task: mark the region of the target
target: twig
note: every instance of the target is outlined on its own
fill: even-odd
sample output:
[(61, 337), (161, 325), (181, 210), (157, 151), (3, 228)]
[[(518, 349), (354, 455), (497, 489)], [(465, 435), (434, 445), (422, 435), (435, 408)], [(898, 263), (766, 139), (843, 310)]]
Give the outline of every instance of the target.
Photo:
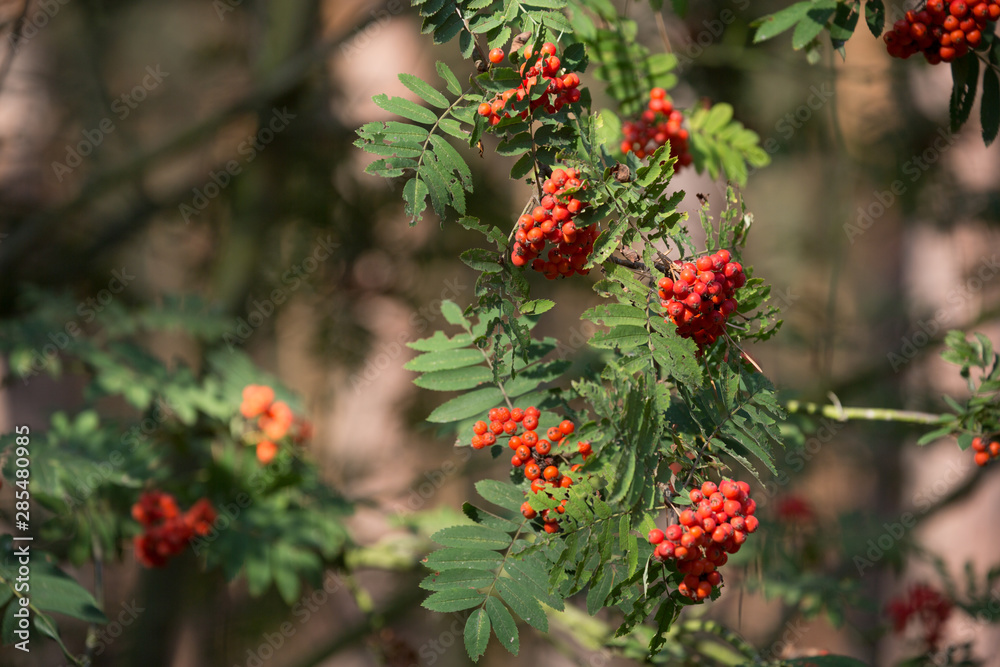
[(931, 425), (940, 424), (948, 416), (923, 412), (880, 408), (846, 407), (838, 405), (820, 405), (809, 402), (802, 403), (796, 400), (790, 400), (785, 407), (788, 412), (821, 415), (842, 422), (852, 420), (882, 421)]

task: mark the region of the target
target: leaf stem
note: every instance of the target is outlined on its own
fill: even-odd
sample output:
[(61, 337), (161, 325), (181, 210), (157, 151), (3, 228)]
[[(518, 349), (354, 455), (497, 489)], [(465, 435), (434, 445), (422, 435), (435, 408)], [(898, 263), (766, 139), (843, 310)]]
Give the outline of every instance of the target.
[(935, 414), (917, 411), (899, 410), (884, 408), (845, 407), (831, 404), (827, 405), (791, 400), (784, 407), (790, 413), (796, 413), (815, 414), (841, 421), (857, 420), (882, 421), (931, 425), (943, 423), (950, 416), (946, 414)]

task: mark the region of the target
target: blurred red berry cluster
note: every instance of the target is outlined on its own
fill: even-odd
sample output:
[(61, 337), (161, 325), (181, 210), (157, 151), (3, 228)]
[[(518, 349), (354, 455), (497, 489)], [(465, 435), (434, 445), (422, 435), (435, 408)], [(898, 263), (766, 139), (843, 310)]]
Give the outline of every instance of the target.
[(256, 440), (256, 454), (259, 461), (266, 466), (276, 455), (279, 448), (275, 442), (290, 434), (295, 441), (300, 443), (312, 437), (312, 428), (310, 423), (303, 419), (297, 419), (289, 406), (284, 401), (275, 401), (275, 394), (272, 388), (264, 385), (249, 385), (243, 389), (240, 410), (241, 414), (248, 419), (257, 419), (256, 425), (261, 433), (261, 438)]
[(903, 632), (911, 620), (915, 618), (920, 621), (923, 627), (923, 639), (930, 653), (936, 650), (941, 637), (943, 627), (950, 616), (953, 608), (952, 602), (936, 589), (922, 583), (912, 586), (906, 595), (892, 600), (887, 606), (886, 611), (892, 619), (895, 633)]
[(620, 148), (624, 153), (633, 152), (640, 159), (650, 155), (666, 143), (670, 142), (670, 155), (678, 160), (674, 168), (678, 171), (692, 163), (692, 157), (688, 150), (689, 131), (682, 128), (683, 114), (673, 107), (663, 88), (653, 88), (650, 93), (650, 98), (647, 109), (643, 111), (638, 120), (624, 122), (623, 127), (623, 140)]
[(200, 499), (185, 513), (181, 513), (173, 496), (158, 490), (143, 493), (139, 500), (132, 508), (132, 515), (145, 529), (143, 533), (133, 538), (137, 559), (146, 567), (163, 567), (169, 558), (177, 555), (182, 552), (196, 535), (206, 535), (209, 531), (218, 514), (207, 499)]

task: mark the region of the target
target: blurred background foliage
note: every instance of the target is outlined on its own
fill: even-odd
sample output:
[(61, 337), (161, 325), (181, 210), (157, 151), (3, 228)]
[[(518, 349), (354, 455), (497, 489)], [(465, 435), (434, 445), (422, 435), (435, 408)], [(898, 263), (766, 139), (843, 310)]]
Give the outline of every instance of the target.
[[(130, 0), (12, 1), (0, 3), (4, 32), (0, 96), (0, 333), (6, 373), (0, 417), (5, 433), (20, 423), (53, 435), (34, 455), (65, 458), (88, 441), (67, 432), (86, 427), (89, 409), (127, 429), (149, 415), (155, 396), (215, 414), (207, 429), (225, 433), (241, 381), (263, 381), (247, 357), (301, 398), (296, 410), (313, 420), (317, 431), (305, 455), (317, 463), (333, 503), (352, 516), (323, 514), (352, 535), (314, 568), (312, 587), (250, 599), (246, 581), (227, 586), (221, 572), (198, 574), (190, 554), (155, 572), (137, 567), (131, 552), (108, 553), (101, 573), (69, 544), (57, 544), (69, 573), (93, 592), (120, 633), (92, 639), (97, 664), (459, 665), (468, 662), (452, 620), (420, 609), (419, 560), (430, 546), (425, 536), (450, 523), (477, 479), (504, 474), (503, 466), (455, 449), (421, 422), (438, 399), (411, 386), (405, 343), (443, 326), (439, 301), (469, 302), (474, 274), (454, 259), (474, 235), (454, 225), (407, 227), (398, 188), (362, 173), (368, 158), (353, 146), (357, 125), (389, 117), (370, 101), (373, 94), (409, 95), (395, 76), (402, 70), (431, 79), (435, 59), (467, 69), (452, 46), (436, 47), (419, 35), (419, 20), (403, 1), (221, 0), (164, 4)], [(814, 66), (780, 39), (751, 48), (749, 22), (785, 3), (709, 0), (692, 4), (685, 18), (627, 0), (613, 4), (639, 24), (639, 41), (679, 56), (678, 107), (726, 100), (746, 126), (758, 132), (773, 164), (753, 174), (742, 194), (756, 218), (746, 258), (774, 287), (786, 321), (779, 336), (749, 352), (788, 395), (825, 403), (829, 392), (845, 404), (942, 411), (941, 394), (966, 395), (965, 383), (936, 355), (947, 329), (978, 330), (999, 341), (1000, 159), (982, 146), (975, 120), (954, 138), (947, 133), (950, 78), (944, 69), (890, 60), (881, 44), (860, 28), (847, 46), (847, 61), (828, 49)], [(884, 665), (911, 651), (904, 638), (888, 638), (883, 603), (912, 579), (938, 580), (926, 549), (957, 573), (967, 561), (981, 580), (1000, 547), (997, 531), (1000, 495), (949, 438), (916, 450), (917, 431), (895, 424), (858, 426), (798, 417), (802, 431), (761, 508), (776, 517), (786, 496), (808, 499), (801, 523), (782, 522), (767, 544), (779, 554), (746, 561), (746, 576), (706, 610), (773, 655), (820, 647)], [(631, 664), (598, 647), (605, 625), (568, 614), (548, 637), (523, 634), (520, 659), (563, 664)], [(487, 142), (483, 156), (468, 154), (476, 184), (468, 212), (506, 230), (531, 191), (506, 179), (507, 164)], [(548, 283), (532, 276), (534, 294), (560, 304), (538, 327), (573, 345), (579, 314), (592, 303), (591, 278)], [(858, 575), (847, 564), (908, 510), (927, 520), (900, 542)], [(988, 657), (1000, 650), (996, 628), (969, 620), (948, 626), (953, 643), (975, 640), (974, 653)], [(698, 192), (721, 205), (725, 185), (688, 171), (675, 180), (695, 212)], [(58, 648), (37, 638), (31, 655), (0, 648), (5, 665), (61, 664)], [(155, 439), (197, 437), (180, 407)], [(87, 622), (58, 617), (67, 645), (82, 653)], [(7, 484), (0, 493), (4, 521), (13, 516), (13, 496)], [(598, 109), (609, 101), (586, 75)], [(807, 618), (831, 600), (829, 618)], [(217, 392), (205, 392), (205, 377), (218, 376)], [(573, 359), (583, 366), (589, 352), (575, 346)], [(511, 659), (490, 650), (484, 665)]]

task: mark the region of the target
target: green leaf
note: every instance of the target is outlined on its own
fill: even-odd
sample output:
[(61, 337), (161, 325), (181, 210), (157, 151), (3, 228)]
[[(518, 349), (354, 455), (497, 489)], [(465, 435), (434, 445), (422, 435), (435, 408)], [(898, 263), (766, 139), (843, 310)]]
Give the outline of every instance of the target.
[(981, 116), (982, 134), (985, 145), (989, 146), (996, 138), (1000, 129), (1000, 78), (994, 68), (986, 68), (984, 71), (982, 96), (981, 101)]
[(491, 251), (480, 248), (472, 248), (462, 252), (460, 255), (460, 260), (472, 269), (486, 273), (498, 273), (502, 271), (502, 266), (500, 263), (500, 257), (496, 251)]
[(397, 115), (419, 122), (433, 124), (437, 119), (436, 114), (428, 109), (404, 98), (398, 97), (389, 98), (386, 94), (378, 94), (373, 97), (373, 101), (381, 108)]
[(511, 542), (510, 536), (505, 532), (478, 525), (464, 525), (462, 526), (454, 526), (443, 529), (431, 535), (431, 539), (440, 544), (451, 547), (464, 547), (496, 550), (503, 549), (509, 546)]
[(442, 61), (436, 61), (436, 67), (438, 75), (445, 81), (447, 89), (453, 94), (458, 95), (462, 94), (462, 88), (459, 81), (451, 69)]
[(502, 482), (495, 480), (481, 480), (474, 485), (480, 496), (486, 500), (500, 507), (513, 511), (519, 512), (521, 506), (524, 501), (524, 493), (511, 484)]
[(492, 387), (482, 389), (460, 396), (445, 403), (437, 408), (427, 417), (427, 421), (434, 423), (448, 423), (479, 415), (498, 405), (503, 402), (503, 396), (498, 388)]
[(34, 606), (45, 611), (56, 612), (94, 623), (103, 624), (109, 621), (98, 607), (91, 593), (71, 577), (54, 565), (46, 562), (39, 562), (32, 565), (31, 600)]
[(499, 578), (496, 582), (496, 589), (510, 608), (528, 624), (543, 632), (548, 632), (548, 622), (544, 611), (533, 595), (529, 591), (525, 585), (520, 584), (509, 578)]
[(472, 389), (493, 380), (493, 373), (485, 366), (472, 366), (470, 367), (433, 372), (424, 374), (414, 380), (414, 384), (422, 388), (435, 391), (458, 391)]
[(476, 570), (446, 570), (446, 571), (430, 574), (420, 583), (420, 587), (432, 591), (440, 591), (458, 588), (470, 588), (474, 589), (487, 587), (493, 584), (495, 577), (491, 572)]
[(978, 82), (979, 62), (974, 52), (956, 60), (951, 63), (953, 82), (953, 87), (949, 105), (950, 127), (952, 132), (957, 132), (968, 119), (975, 99)]
[(883, 0), (865, 0), (865, 16), (866, 22), (872, 34), (877, 38), (881, 37), (884, 28), (885, 16), (885, 9), (883, 4)]
[(449, 105), (447, 98), (429, 84), (418, 77), (407, 73), (400, 73), (398, 76), (399, 80), (410, 90), (426, 102), (434, 106), (441, 108), (447, 108)]
[(456, 612), (471, 608), (482, 604), (486, 595), (469, 588), (460, 588), (436, 592), (430, 595), (422, 604), (426, 609), (442, 613)]
[(456, 326), (460, 326), (467, 329), (471, 327), (470, 322), (464, 317), (462, 309), (455, 303), (450, 300), (443, 300), (440, 307), (442, 314), (448, 323)]
[(519, 638), (516, 623), (508, 610), (498, 598), (490, 596), (486, 601), (485, 608), (492, 623), (494, 633), (502, 645), (512, 654), (516, 656), (519, 650)]
[(467, 651), (469, 656), (473, 661), (477, 661), (484, 654), (488, 644), (491, 626), (488, 614), (485, 609), (481, 608), (473, 612), (469, 617), (466, 623), (464, 635), (464, 639)]
[(860, 16), (859, 10), (860, 6), (856, 4), (852, 4), (848, 2), (837, 4), (837, 9), (836, 14), (830, 26), (830, 35), (835, 46), (842, 44), (848, 40), (853, 34)]
[(555, 306), (555, 302), (547, 299), (538, 299), (529, 301), (521, 305), (521, 314), (526, 315), (540, 315), (550, 310)]
[(406, 343), (407, 347), (419, 351), (425, 352), (450, 350), (465, 347), (472, 343), (472, 337), (466, 333), (459, 334), (452, 338), (448, 338), (442, 331), (436, 331), (431, 337), (417, 340)]
[(837, 10), (837, 0), (817, 0), (796, 26), (792, 39), (793, 49), (798, 50), (804, 47), (814, 40), (823, 30), (829, 20)]
[(411, 225), (421, 218), (423, 212), (426, 208), (426, 198), (429, 192), (425, 183), (419, 177), (415, 177), (406, 182), (403, 189), (403, 196), (405, 204), (405, 212), (411, 219)]
[(498, 568), (502, 561), (501, 556), (494, 551), (475, 549), (444, 548), (430, 553), (424, 561), (425, 566), (432, 570), (441, 571), (455, 569), (490, 570)]
[(484, 360), (482, 353), (477, 349), (466, 348), (462, 349), (438, 351), (422, 354), (412, 359), (403, 366), (405, 370), (421, 372), (439, 371), (465, 367), (480, 363)]
[(753, 40), (754, 43), (759, 43), (770, 39), (787, 30), (804, 18), (813, 5), (810, 1), (802, 1), (794, 4), (774, 14), (766, 16), (754, 22), (757, 27)]

